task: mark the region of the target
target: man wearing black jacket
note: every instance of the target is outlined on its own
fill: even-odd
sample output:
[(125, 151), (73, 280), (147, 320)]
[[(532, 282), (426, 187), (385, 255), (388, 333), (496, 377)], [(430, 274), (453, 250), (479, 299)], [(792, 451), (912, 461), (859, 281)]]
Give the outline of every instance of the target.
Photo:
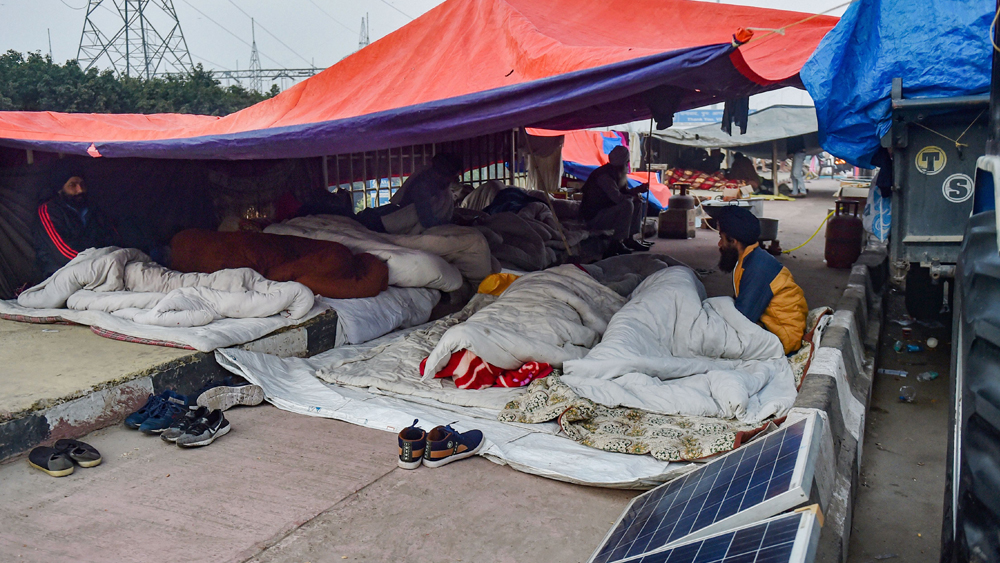
[(37, 267), (45, 278), (51, 276), (55, 271), (69, 262), (81, 251), (93, 247), (117, 246), (121, 244), (118, 232), (108, 218), (88, 204), (86, 187), (83, 177), (77, 173), (70, 176), (56, 195), (38, 207), (33, 227), (33, 236)]

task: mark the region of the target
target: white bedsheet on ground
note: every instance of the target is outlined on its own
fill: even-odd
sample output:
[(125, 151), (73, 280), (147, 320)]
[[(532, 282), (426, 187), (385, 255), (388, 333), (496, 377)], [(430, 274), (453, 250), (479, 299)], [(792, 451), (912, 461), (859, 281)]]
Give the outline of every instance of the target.
[(453, 353), (467, 349), (489, 364), (505, 369), (519, 369), (525, 362), (538, 361), (561, 367), (565, 361), (582, 357), (599, 341), (613, 315), (625, 304), (625, 299), (576, 266), (564, 265), (523, 276), (515, 281), (495, 302), (472, 315), (467, 321), (447, 330), (428, 357), (424, 377), (429, 379), (446, 365)]
[[(216, 350), (216, 359), (227, 369), (263, 387), (267, 400), (279, 408), (292, 412), (335, 419), (371, 428), (397, 433), (418, 418), (423, 428), (452, 423), (460, 431), (476, 428), (482, 430), (487, 440), (482, 455), (497, 463), (507, 464), (520, 471), (578, 484), (622, 488), (646, 488), (672, 479), (689, 470), (692, 464), (660, 462), (651, 457), (606, 452), (594, 449), (556, 435), (560, 428), (554, 423), (525, 425), (498, 422), (496, 410), (458, 406), (412, 396), (405, 397), (387, 393), (377, 394), (367, 390), (324, 383), (313, 374), (328, 365), (330, 356), (343, 352), (339, 348), (307, 359), (285, 358), (234, 349)], [(396, 455), (393, 449), (386, 455)]]
[(611, 320), (601, 342), (583, 358), (565, 362), (562, 380), (582, 396), (607, 406), (627, 406), (659, 413), (736, 418), (745, 423), (757, 423), (770, 416), (785, 414), (796, 398), (794, 378), (777, 337), (751, 322), (738, 311), (730, 297), (706, 299), (704, 288), (693, 271), (684, 267), (672, 267), (652, 274), (633, 293), (631, 299)]
[(410, 328), (427, 322), (433, 309), (442, 297), (439, 291), (425, 288), (401, 288), (392, 286), (373, 298), (338, 299), (320, 298), (320, 301), (336, 311), (338, 315), (336, 339), (336, 346), (364, 343), (399, 329)]

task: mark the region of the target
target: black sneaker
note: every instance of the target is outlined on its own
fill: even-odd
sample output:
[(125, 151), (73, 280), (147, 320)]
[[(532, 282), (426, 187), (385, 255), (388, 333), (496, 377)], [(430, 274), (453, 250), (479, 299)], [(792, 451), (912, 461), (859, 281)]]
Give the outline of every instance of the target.
[(230, 432), (231, 426), (221, 410), (213, 410), (205, 417), (200, 418), (193, 422), (184, 433), (176, 439), (177, 445), (183, 447), (192, 447), (205, 446), (210, 444), (216, 439)]
[(182, 416), (177, 419), (174, 423), (160, 434), (161, 439), (170, 442), (175, 442), (181, 436), (197, 421), (208, 416), (211, 411), (205, 407), (199, 407), (196, 409), (191, 409)]
[(651, 245), (648, 246), (636, 240), (631, 238), (626, 238), (623, 243), (625, 247), (629, 249), (634, 251), (645, 252), (650, 250)]

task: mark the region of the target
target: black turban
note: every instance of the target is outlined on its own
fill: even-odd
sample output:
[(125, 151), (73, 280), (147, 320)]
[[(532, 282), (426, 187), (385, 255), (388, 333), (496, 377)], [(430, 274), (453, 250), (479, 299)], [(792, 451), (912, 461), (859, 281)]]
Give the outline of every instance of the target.
[(760, 224), (758, 218), (751, 213), (748, 209), (736, 206), (728, 206), (722, 208), (720, 213), (717, 219), (718, 223), (719, 231), (747, 246), (757, 243), (761, 233)]

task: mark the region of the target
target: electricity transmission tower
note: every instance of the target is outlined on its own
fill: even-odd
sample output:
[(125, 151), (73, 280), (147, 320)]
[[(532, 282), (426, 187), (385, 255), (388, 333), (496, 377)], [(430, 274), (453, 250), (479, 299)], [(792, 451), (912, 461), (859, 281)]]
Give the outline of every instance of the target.
[(251, 55), (249, 67), (250, 73), (250, 89), (257, 92), (262, 92), (262, 86), (261, 65), (255, 39), (255, 23), (252, 17), (251, 21), (252, 25), (252, 42)]
[(369, 23), (369, 18), (366, 12), (366, 16), (362, 18), (360, 35), (359, 38), (359, 51), (370, 44)]
[(106, 60), (118, 75), (141, 77), (148, 79), (157, 74), (190, 72), (194, 67), (172, 0), (89, 0), (77, 56), (78, 63), (87, 70)]

